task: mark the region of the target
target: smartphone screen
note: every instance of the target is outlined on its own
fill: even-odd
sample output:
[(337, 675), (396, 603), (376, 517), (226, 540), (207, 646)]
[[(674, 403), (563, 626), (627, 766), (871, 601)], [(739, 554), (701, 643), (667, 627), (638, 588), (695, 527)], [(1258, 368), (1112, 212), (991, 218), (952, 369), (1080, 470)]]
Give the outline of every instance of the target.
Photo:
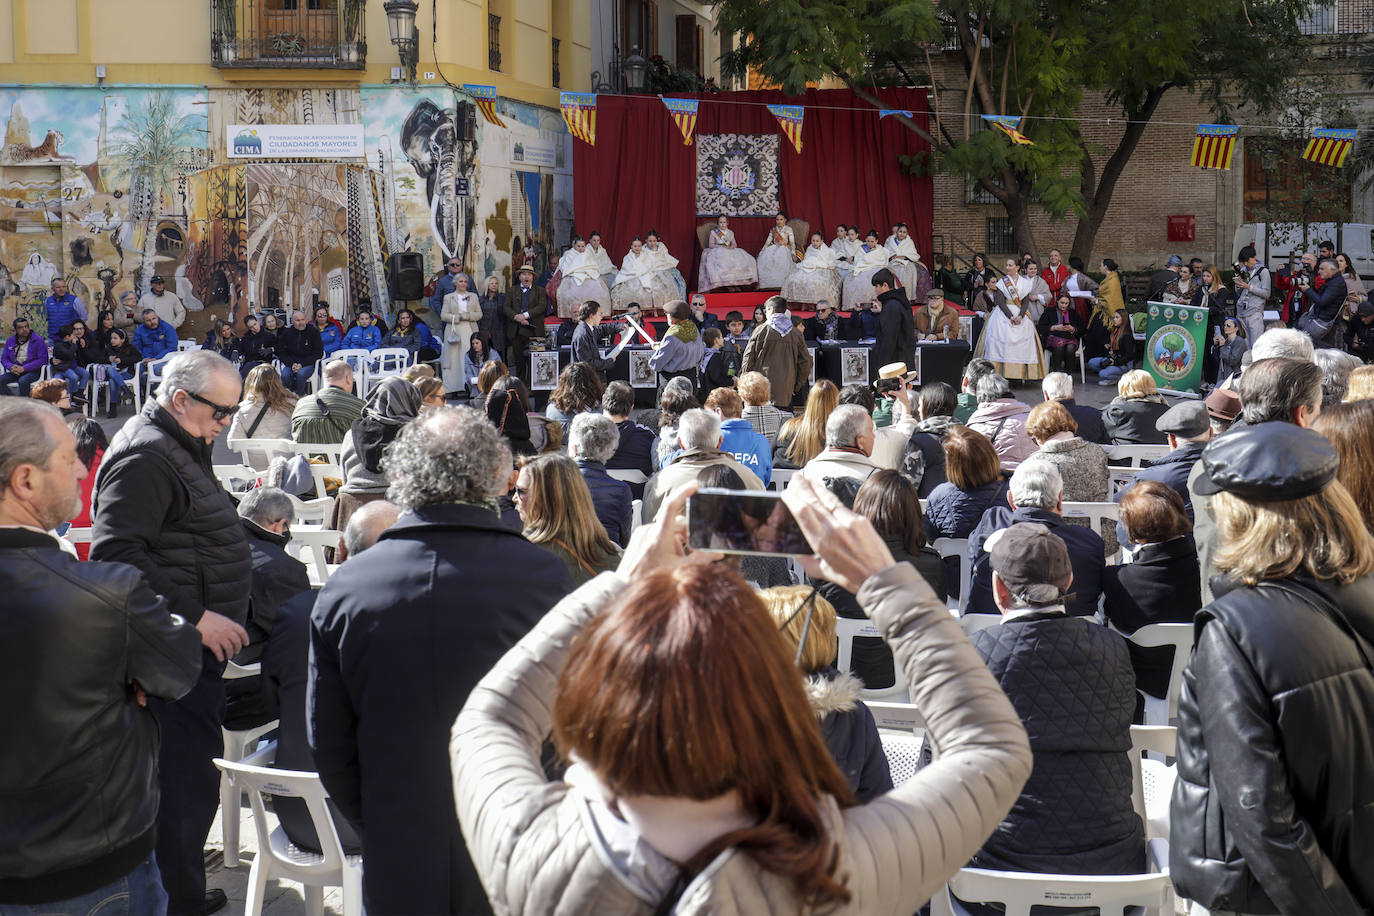
[(704, 488), (690, 497), (687, 504), (688, 544), (693, 549), (713, 550), (727, 553), (778, 556), (811, 555), (813, 551), (789, 510), (782, 501), (780, 493)]

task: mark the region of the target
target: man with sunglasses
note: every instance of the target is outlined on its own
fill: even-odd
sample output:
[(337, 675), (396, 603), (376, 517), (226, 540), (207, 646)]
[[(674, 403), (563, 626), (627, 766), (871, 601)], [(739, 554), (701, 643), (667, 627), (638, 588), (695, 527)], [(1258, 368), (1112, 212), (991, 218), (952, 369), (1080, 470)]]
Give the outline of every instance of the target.
[(159, 769), (161, 804), (158, 812), (156, 853), (171, 914), (211, 913), (226, 905), (222, 890), (206, 892), (203, 847), (218, 804), (218, 776), (212, 760), (221, 753), (226, 699), (222, 674), (226, 662), (244, 648), (252, 566), (250, 548), (234, 503), (212, 472), (212, 447), (238, 409), (242, 382), (233, 364), (210, 350), (180, 352), (168, 360), (157, 395), (113, 439), (99, 470), (93, 509), (92, 560), (125, 562), (140, 570), (167, 601), (170, 612), (195, 625), (203, 645), (201, 673), (195, 687), (176, 703), (149, 699), (162, 731)]

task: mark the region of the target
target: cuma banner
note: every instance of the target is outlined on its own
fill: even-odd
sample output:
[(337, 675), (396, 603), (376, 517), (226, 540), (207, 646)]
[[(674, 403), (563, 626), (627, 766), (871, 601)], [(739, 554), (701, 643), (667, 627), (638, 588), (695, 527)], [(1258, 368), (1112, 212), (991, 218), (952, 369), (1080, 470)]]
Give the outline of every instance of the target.
[(1158, 389), (1180, 392), (1198, 393), (1202, 382), (1202, 358), (1207, 346), (1208, 311), (1206, 307), (1196, 308), (1186, 305), (1149, 301), (1147, 330), (1143, 359), (1145, 368), (1154, 378)]

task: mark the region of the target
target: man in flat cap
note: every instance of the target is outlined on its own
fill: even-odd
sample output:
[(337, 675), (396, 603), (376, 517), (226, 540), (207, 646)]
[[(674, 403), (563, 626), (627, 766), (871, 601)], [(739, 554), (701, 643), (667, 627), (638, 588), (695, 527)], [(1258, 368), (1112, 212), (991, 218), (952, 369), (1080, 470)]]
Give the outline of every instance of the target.
[(173, 328), (180, 328), (186, 317), (186, 308), (177, 294), (166, 291), (164, 278), (160, 275), (155, 275), (150, 280), (149, 292), (143, 294), (138, 303), (139, 313), (149, 308), (156, 312), (160, 320), (168, 324)]
[(534, 284), (535, 272), (527, 263), (518, 270), (518, 283), (508, 293), (504, 309), (509, 350), (507, 355), (509, 370), (529, 382), (529, 368), (526, 358), (526, 352), (531, 338), (545, 336), (544, 322), (548, 308), (546, 291)]
[(1145, 846), (1142, 824), (1132, 811), (1130, 762), (1119, 751), (1130, 744), (1129, 731), (1136, 704), (1135, 677), (1124, 637), (1090, 619), (1066, 614), (1065, 600), (1074, 580), (1065, 542), (1043, 524), (1019, 523), (997, 532), (989, 541), (993, 591), (1001, 622), (972, 634), (972, 642), (1025, 724), (1037, 765), (1020, 799), (970, 862), (974, 867), (1057, 874), (1133, 874), (1144, 870)]

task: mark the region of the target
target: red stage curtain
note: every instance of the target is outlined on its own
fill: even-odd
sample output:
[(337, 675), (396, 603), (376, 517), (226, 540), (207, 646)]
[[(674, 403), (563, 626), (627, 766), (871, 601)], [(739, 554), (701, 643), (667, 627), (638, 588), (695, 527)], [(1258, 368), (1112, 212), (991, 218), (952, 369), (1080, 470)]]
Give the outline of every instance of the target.
[[(838, 223), (857, 224), (862, 234), (873, 227), (884, 241), (895, 222), (907, 222), (923, 258), (929, 263), (933, 233), (933, 180), (902, 174), (897, 156), (929, 149), (928, 145), (894, 118), (883, 119), (849, 90), (810, 90), (801, 98), (786, 97), (774, 90), (680, 96), (701, 99), (696, 133), (767, 133), (780, 135), (781, 208), (791, 217), (806, 219), (828, 244)], [(689, 291), (696, 287), (699, 250), (694, 227), (710, 218), (695, 214), (696, 146), (685, 146), (676, 124), (656, 96), (597, 96), (597, 143), (594, 148), (574, 139), (574, 202), (576, 231), (582, 235), (598, 230), (617, 267), (634, 237), (655, 229), (678, 260)], [(797, 154), (766, 107), (762, 104), (805, 104), (802, 154)], [(730, 222), (740, 246), (756, 255), (762, 246), (773, 219), (732, 217)], [(912, 89), (884, 89), (879, 91), (887, 107), (915, 111), (918, 124), (927, 125), (926, 92)]]

